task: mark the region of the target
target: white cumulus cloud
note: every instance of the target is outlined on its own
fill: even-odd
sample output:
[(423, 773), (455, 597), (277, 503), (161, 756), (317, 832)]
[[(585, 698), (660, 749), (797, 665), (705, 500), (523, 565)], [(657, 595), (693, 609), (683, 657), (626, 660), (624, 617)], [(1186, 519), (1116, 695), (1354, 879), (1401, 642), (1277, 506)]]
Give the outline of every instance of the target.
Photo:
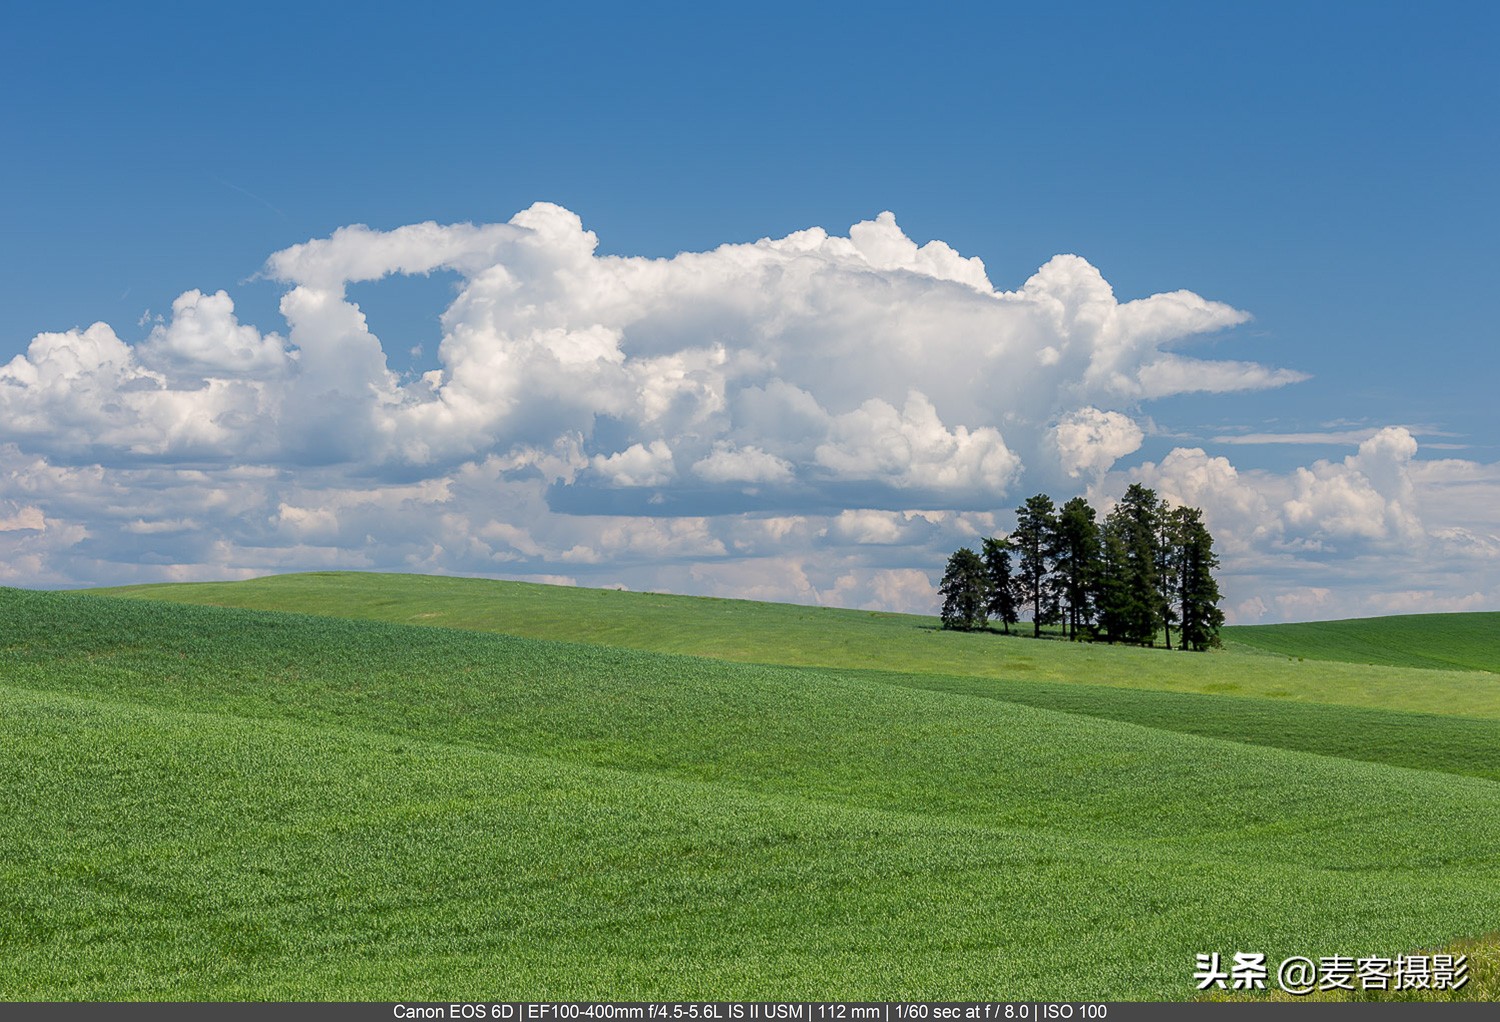
[(1223, 561), (1227, 604), (1234, 619), (1246, 621), (1368, 616), (1388, 613), (1486, 608), (1500, 605), (1500, 540), (1494, 509), (1500, 506), (1500, 466), (1446, 459), (1421, 462), (1418, 442), (1405, 427), (1380, 428), (1361, 442), (1356, 453), (1337, 461), (1321, 460), (1280, 473), (1258, 470), (1241, 473), (1227, 458), (1196, 449), (1176, 448), (1160, 461), (1112, 473), (1092, 493), (1103, 500), (1118, 494), (1130, 480), (1144, 482), (1170, 502), (1202, 507)]
[(608, 456), (596, 456), (593, 462), (594, 468), (614, 486), (649, 487), (664, 485), (676, 474), (671, 450), (663, 440), (653, 440), (650, 445), (634, 444), (625, 450)]
[(937, 491), (982, 490), (997, 498), (1004, 493), (1020, 466), (1020, 460), (1007, 448), (998, 430), (987, 426), (971, 431), (961, 424), (950, 430), (940, 419), (932, 403), (920, 392), (912, 391), (901, 411), (879, 398), (871, 398), (856, 409), (833, 420), (827, 441), (813, 451), (816, 464), (842, 479), (882, 481), (899, 488), (919, 488)]
[[(226, 577), (317, 566), (467, 572), (921, 610), (947, 552), (1002, 529), (1023, 490), (1085, 484), (1102, 498), (1138, 477), (1211, 515), (1242, 587), (1234, 604), (1266, 615), (1313, 606), (1304, 594), (1329, 587), (1311, 576), (1314, 556), (1354, 559), (1419, 547), (1493, 564), (1494, 466), (1419, 459), (1409, 431), (1377, 430), (1349, 458), (1284, 473), (1246, 472), (1200, 449), (1177, 449), (1155, 463), (1124, 464), (1143, 444), (1141, 405), (1167, 395), (1276, 388), (1304, 378), (1294, 370), (1183, 354), (1194, 338), (1247, 322), (1246, 312), (1181, 289), (1121, 302), (1096, 268), (1078, 255), (1057, 255), (1013, 291), (995, 287), (981, 261), (937, 240), (919, 244), (885, 211), (839, 235), (820, 228), (661, 259), (598, 254), (598, 239), (571, 210), (539, 202), (501, 224), (418, 224), (385, 231), (354, 225), (271, 254), (262, 275), (282, 285), (281, 323), (242, 324), (230, 293), (200, 281), (134, 344), (106, 324), (40, 334), (0, 371), (0, 568), (5, 579), (39, 584)], [(387, 353), (408, 353), (416, 338), (379, 335), (349, 292), (394, 274), (453, 274), (434, 368), (412, 379), (392, 370)], [(1388, 591), (1489, 599), (1493, 575), (1454, 590), (1422, 577)], [(1251, 556), (1283, 574), (1251, 574)]]
[(713, 483), (783, 483), (791, 481), (795, 472), (791, 463), (754, 445), (738, 449), (723, 441), (716, 443), (711, 453), (694, 464), (693, 470), (700, 477)]
[(1086, 473), (1095, 474), (1104, 472), (1120, 458), (1138, 450), (1144, 437), (1143, 431), (1130, 417), (1121, 413), (1086, 407), (1065, 415), (1053, 430), (1053, 440), (1062, 469), (1069, 477), (1076, 478)]

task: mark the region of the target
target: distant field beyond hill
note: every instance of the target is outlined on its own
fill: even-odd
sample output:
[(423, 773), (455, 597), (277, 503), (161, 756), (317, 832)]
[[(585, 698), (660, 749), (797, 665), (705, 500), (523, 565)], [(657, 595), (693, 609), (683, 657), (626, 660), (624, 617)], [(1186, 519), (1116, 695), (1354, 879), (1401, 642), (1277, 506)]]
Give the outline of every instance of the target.
[[(1500, 930), (1500, 685), (1491, 673), (1318, 662), (1241, 646), (1207, 655), (939, 633), (919, 617), (409, 576), (330, 574), (130, 591), (130, 597), (0, 590), (0, 1000), (620, 1000), (651, 999), (1191, 1000), (1195, 954), (1391, 956)], [(276, 611), (167, 602), (260, 602)]]
[(1231, 627), (1224, 630), (1226, 640), (1277, 653), (1329, 661), (1424, 668), (1500, 672), (1500, 612), (1388, 616), (1379, 618), (1287, 624)]

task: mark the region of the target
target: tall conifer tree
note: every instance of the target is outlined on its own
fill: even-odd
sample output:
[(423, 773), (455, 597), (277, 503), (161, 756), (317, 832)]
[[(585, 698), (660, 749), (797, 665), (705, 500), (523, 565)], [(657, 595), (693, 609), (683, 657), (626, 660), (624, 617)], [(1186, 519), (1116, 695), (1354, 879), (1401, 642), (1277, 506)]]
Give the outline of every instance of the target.
[(1038, 494), (1027, 499), (1017, 512), (1017, 526), (1010, 538), (1019, 554), (1018, 583), (1020, 602), (1031, 605), (1033, 618), (1033, 636), (1039, 636), (1041, 626), (1055, 621), (1057, 613), (1056, 589), (1053, 576), (1056, 553), (1057, 522), (1055, 508), (1051, 498), (1044, 494)]
[(984, 564), (976, 553), (965, 546), (954, 553), (949, 559), (938, 591), (944, 598), (941, 615), (944, 628), (968, 631), (983, 628), (987, 621), (986, 613), (987, 597)]
[(1012, 546), (1009, 539), (987, 538), (982, 541), (988, 591), (987, 613), (1001, 621), (1003, 630), (1006, 634), (1010, 634), (1010, 626), (1018, 622), (1016, 579), (1013, 573), (1011, 553)]
[(1155, 492), (1141, 483), (1132, 484), (1106, 519), (1105, 533), (1106, 545), (1105, 574), (1101, 587), (1102, 598), (1108, 603), (1107, 616), (1111, 640), (1151, 645), (1163, 622), (1162, 603), (1158, 586), (1159, 504)]
[(1222, 597), (1212, 573), (1219, 563), (1210, 534), (1203, 522), (1201, 509), (1181, 508), (1177, 511), (1179, 547), (1179, 599), (1181, 610), (1181, 647), (1201, 652), (1219, 645), (1219, 631), (1225, 616), (1217, 605)]
[(1130, 570), (1122, 517), (1112, 513), (1107, 516), (1101, 531), (1100, 558), (1094, 580), (1095, 587), (1094, 600), (1099, 624), (1108, 642), (1129, 641), (1130, 599), (1128, 584)]
[(1082, 497), (1074, 497), (1064, 505), (1058, 515), (1056, 564), (1062, 598), (1066, 606), (1065, 624), (1070, 639), (1077, 639), (1079, 627), (1089, 625), (1093, 618), (1093, 595), (1100, 558), (1100, 532), (1094, 508)]
[(1177, 512), (1180, 508), (1174, 509), (1164, 500), (1158, 500), (1155, 517), (1157, 527), (1156, 548), (1156, 579), (1159, 613), (1167, 650), (1172, 649), (1172, 625), (1179, 620), (1177, 610), (1182, 545), (1181, 534), (1181, 519)]

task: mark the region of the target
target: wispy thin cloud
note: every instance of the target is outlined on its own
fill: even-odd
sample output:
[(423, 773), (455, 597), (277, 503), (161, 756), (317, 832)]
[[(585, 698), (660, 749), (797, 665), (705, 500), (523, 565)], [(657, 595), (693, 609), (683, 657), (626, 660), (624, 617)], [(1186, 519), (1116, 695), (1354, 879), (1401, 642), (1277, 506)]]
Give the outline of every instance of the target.
[(1378, 430), (1373, 427), (1355, 430), (1320, 431), (1302, 432), (1230, 434), (1215, 436), (1212, 442), (1233, 445), (1339, 445), (1356, 446), (1376, 434)]
[[(1212, 438), (1213, 442), (1232, 445), (1334, 445), (1357, 446), (1388, 427), (1372, 425), (1353, 429), (1326, 428), (1322, 430), (1275, 432), (1222, 433)], [(1408, 423), (1399, 426), (1415, 436), (1426, 438), (1436, 437), (1457, 438), (1460, 434), (1441, 430), (1431, 425)], [(1471, 445), (1424, 442), (1424, 446), (1445, 449), (1465, 449)], [(1347, 425), (1345, 423), (1329, 423), (1325, 426)]]
[(289, 219), (283, 211), (261, 196), (235, 183), (215, 177), (212, 179), (217, 183), (240, 193), (254, 200), (273, 212), (280, 218), (284, 220)]

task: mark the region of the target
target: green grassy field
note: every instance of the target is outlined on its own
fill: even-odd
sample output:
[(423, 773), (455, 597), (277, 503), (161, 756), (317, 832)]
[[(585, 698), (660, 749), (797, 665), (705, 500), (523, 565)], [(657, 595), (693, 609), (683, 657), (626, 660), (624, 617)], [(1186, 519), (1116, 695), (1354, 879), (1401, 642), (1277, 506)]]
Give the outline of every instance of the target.
[[(243, 582), (151, 585), (93, 591), (101, 595), (217, 606), (291, 611), (397, 623), (487, 631), (537, 638), (700, 656), (736, 662), (1062, 682), (1220, 695), (1233, 695), (1500, 719), (1500, 683), (1471, 669), (1410, 671), (1407, 665), (1382, 666), (1324, 661), (1292, 646), (1274, 653), (1242, 639), (1256, 629), (1231, 630), (1225, 652), (1212, 655), (1164, 655), (1164, 650), (1079, 643), (1018, 641), (1000, 635), (943, 633), (934, 617), (436, 576), (338, 572), (275, 576)], [(1480, 616), (1460, 615), (1471, 628), (1471, 648), (1492, 647)], [(1419, 632), (1407, 644), (1412, 651), (1425, 648)]]
[(323, 609), (325, 616), (2, 589), (0, 596), (0, 998), (488, 1000), (501, 998), (1192, 999), (1195, 953), (1395, 955), (1495, 931), (1500, 911), (1500, 679), (1481, 672), (1317, 663), (1249, 648), (1199, 655), (936, 633), (923, 618), (422, 577), (326, 575), (132, 592), (175, 599)]
[(1390, 616), (1384, 618), (1226, 628), (1225, 634), (1228, 639), (1265, 651), (1320, 660), (1407, 667), (1500, 672), (1500, 612)]

